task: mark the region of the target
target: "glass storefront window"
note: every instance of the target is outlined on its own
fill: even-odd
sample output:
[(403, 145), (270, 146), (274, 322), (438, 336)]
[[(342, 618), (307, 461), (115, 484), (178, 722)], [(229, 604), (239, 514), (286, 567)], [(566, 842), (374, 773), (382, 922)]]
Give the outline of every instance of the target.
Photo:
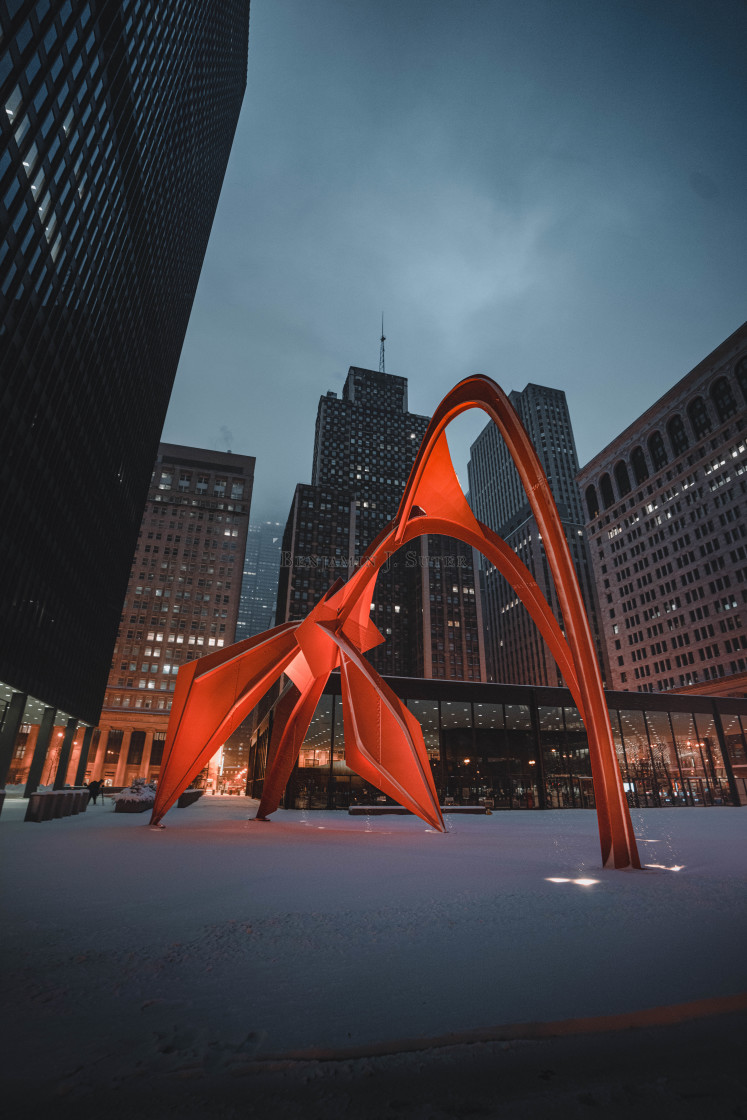
[(672, 712), (671, 718), (677, 749), (684, 778), (687, 779), (699, 773), (699, 761), (696, 748), (697, 736), (693, 717), (691, 713), (679, 712)]
[(474, 725), (476, 729), (487, 728), (485, 729), (502, 728), (505, 726), (503, 705), (498, 703), (473, 703), (474, 721)]
[[(681, 770), (689, 804), (709, 805), (714, 803), (713, 775), (707, 763), (707, 753), (693, 714), (689, 712), (671, 712), (671, 718)], [(713, 721), (707, 717), (697, 716), (703, 723), (704, 735), (708, 724), (713, 736)]]
[(336, 696), (334, 700), (333, 745), (333, 758), (335, 762), (344, 761), (344, 728), (343, 705), (341, 696)]
[(708, 803), (714, 804), (727, 804), (731, 802), (731, 797), (725, 768), (716, 730), (714, 716), (704, 713), (695, 713), (695, 723), (698, 735), (699, 751), (706, 781)]
[(334, 697), (330, 696), (322, 696), (314, 713), (299, 754), (298, 763), (299, 768), (315, 769), (321, 767), (329, 767), (330, 759), (331, 731), (331, 720)]
[(735, 714), (722, 714), (721, 717), (727, 749), (735, 777), (747, 778), (747, 739), (739, 716)]
[(407, 706), (420, 724), (427, 752), (432, 762), (440, 759), (439, 717), (438, 702), (430, 700), (407, 700)]
[(627, 759), (623, 737), (621, 731), (621, 713), (616, 709), (609, 709), (610, 720), (613, 740), (620, 769), (624, 788), (628, 800), (628, 804), (632, 807), (638, 807), (637, 793), (628, 770)]
[(507, 757), (510, 774), (510, 807), (531, 809), (539, 806), (537, 747), (533, 730), (529, 705), (505, 704), (505, 716)]
[(473, 737), (471, 703), (443, 701), (441, 705), (441, 738), (448, 777), (446, 782), (447, 796), (468, 804), (476, 795), (475, 790), (480, 778), (480, 759), (475, 755)]
[(539, 706), (538, 711), (539, 725), (541, 734), (551, 736), (558, 735), (562, 738), (564, 728), (563, 717), (563, 710), (561, 707), (549, 706)]
[(441, 706), (441, 719), (442, 727), (445, 731), (460, 728), (467, 728), (471, 727), (471, 705), (467, 703), (444, 701)]
[(648, 711), (645, 716), (648, 729), (652, 765), (662, 804), (685, 804), (686, 796), (673, 739), (668, 712)]
[(345, 762), (345, 746), (344, 721), (342, 696), (334, 697), (333, 722), (333, 773), (337, 776), (354, 774), (348, 767)]
[(538, 715), (541, 749), (542, 749), (546, 779), (546, 795), (548, 806), (552, 808), (573, 807), (570, 778), (567, 755), (562, 706), (539, 706)]
[[(345, 760), (345, 741), (343, 705), (341, 695), (330, 699), (334, 699), (334, 706), (331, 710), (332, 726), (332, 771), (326, 796), (326, 807), (347, 808), (353, 801), (372, 802), (380, 795), (378, 790), (366, 783), (347, 766)], [(325, 796), (324, 791), (320, 788), (317, 795), (320, 800)], [(308, 770), (304, 776), (309, 777)]]
[(572, 706), (564, 707), (564, 715), (566, 731), (581, 731), (585, 733), (583, 721), (577, 708)]
[(619, 711), (619, 719), (625, 755), (627, 759), (627, 780), (624, 785), (632, 804), (642, 807), (652, 807), (660, 804), (659, 792), (652, 763), (644, 712), (624, 709)]
[(329, 802), (331, 772), (332, 718), (335, 697), (325, 694), (320, 699), (311, 721), (298, 756), (297, 767), (286, 790), (285, 803), (287, 807), (299, 809), (322, 809), (327, 807)]
[(747, 804), (747, 716), (740, 719), (739, 715), (722, 714), (721, 718), (723, 726), (727, 750), (731, 763), (740, 803)]
[(531, 730), (531, 721), (529, 705), (505, 704), (505, 725), (508, 730), (523, 730), (527, 731)]
[(548, 806), (554, 808), (593, 807), (594, 801), (587, 738), (578, 710), (574, 707), (539, 706), (538, 711), (540, 739), (545, 771), (545, 793)]
[[(441, 803), (485, 804), (494, 809), (549, 808), (595, 808), (595, 803), (586, 728), (569, 695), (559, 691), (534, 694), (561, 703), (540, 705), (480, 701), (413, 698), (402, 699), (421, 729)], [(716, 715), (673, 711), (657, 697), (657, 712), (642, 702), (640, 709), (609, 709), (611, 728), (625, 790), (631, 807), (731, 804), (734, 794), (727, 779), (727, 764), (731, 761), (739, 790), (747, 789), (747, 717), (720, 712)], [(291, 808), (346, 808), (352, 804), (384, 802), (392, 800), (347, 768), (344, 757), (345, 741), (342, 697), (325, 694), (320, 701), (302, 747), (299, 762), (286, 792), (285, 805)], [(708, 701), (671, 697), (672, 707), (686, 703), (705, 708)], [(254, 769), (259, 794), (265, 757)], [(725, 764), (720, 737), (722, 727), (729, 755)], [(517, 692), (505, 689), (513, 699)]]
[(479, 787), (475, 787), (475, 798), (478, 802), (482, 798), (493, 803), (493, 807), (505, 808), (510, 806), (511, 798), (511, 760), (507, 734), (505, 730), (504, 705), (496, 703), (475, 703), (473, 707), (474, 715), (474, 738), (473, 753), (479, 761)]

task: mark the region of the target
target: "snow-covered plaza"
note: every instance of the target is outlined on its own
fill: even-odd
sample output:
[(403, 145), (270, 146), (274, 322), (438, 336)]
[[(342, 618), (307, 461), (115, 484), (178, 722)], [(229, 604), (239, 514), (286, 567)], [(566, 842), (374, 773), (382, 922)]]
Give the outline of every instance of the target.
[[(593, 1102), (612, 1116), (645, 1115), (669, 1116), (747, 1115), (747, 1088), (731, 1051), (745, 1053), (747, 993), (747, 810), (737, 808), (633, 810), (645, 872), (602, 871), (595, 813), (586, 811), (506, 812), (485, 816), (449, 815), (444, 836), (411, 816), (352, 817), (342, 812), (279, 811), (267, 825), (250, 821), (257, 803), (241, 797), (210, 797), (168, 814), (164, 831), (147, 828), (148, 815), (116, 815), (107, 801), (76, 817), (34, 824), (23, 822), (26, 801), (8, 799), (0, 816), (4, 913), (5, 1084), (13, 1100), (54, 1104), (61, 1115), (193, 1116), (540, 1116), (562, 1105), (564, 1115), (587, 1115)], [(682, 1094), (660, 1065), (666, 1052), (726, 1111), (713, 1113), (698, 1091)], [(653, 1088), (638, 1102), (631, 1098), (644, 1074)], [(598, 1072), (617, 1054), (618, 1072)]]

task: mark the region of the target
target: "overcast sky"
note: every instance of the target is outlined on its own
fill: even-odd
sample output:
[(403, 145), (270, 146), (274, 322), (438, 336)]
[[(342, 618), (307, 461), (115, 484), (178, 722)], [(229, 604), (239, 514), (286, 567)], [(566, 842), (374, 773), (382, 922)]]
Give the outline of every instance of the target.
[[(256, 455), (253, 518), (286, 520), (296, 482), (309, 482), (317, 399), (329, 390), (340, 390), (350, 364), (378, 369), (381, 312), (385, 315), (386, 371), (408, 377), (410, 410), (430, 414), (453, 383), (474, 372), (486, 373), (510, 391), (533, 381), (563, 389), (567, 395), (582, 465), (747, 319), (747, 66), (747, 3), (735, 0), (252, 0), (247, 91), (164, 431), (166, 441)], [(463, 420), (451, 442), (457, 471), (465, 484), (469, 442), (483, 422)]]

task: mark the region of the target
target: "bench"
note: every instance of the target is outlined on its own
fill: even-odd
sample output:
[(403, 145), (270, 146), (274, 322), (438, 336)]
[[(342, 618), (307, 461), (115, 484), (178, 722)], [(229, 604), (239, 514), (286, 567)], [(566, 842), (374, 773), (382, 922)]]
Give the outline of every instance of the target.
[(29, 796), (27, 809), (24, 820), (39, 824), (43, 821), (60, 818), (85, 812), (89, 803), (90, 794), (87, 786), (69, 789), (42, 791), (33, 793)]

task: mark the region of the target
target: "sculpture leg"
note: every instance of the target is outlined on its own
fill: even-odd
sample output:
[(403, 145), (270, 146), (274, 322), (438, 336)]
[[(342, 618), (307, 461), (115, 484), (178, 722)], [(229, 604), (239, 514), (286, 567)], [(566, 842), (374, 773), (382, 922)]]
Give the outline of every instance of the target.
[[(287, 780), (286, 768), (277, 763), (279, 747), (289, 720), (300, 695), (299, 691), (291, 682), (279, 697), (273, 709), (273, 719), (260, 804), (255, 819), (266, 820), (269, 814), (277, 808)], [(288, 777), (291, 771), (293, 762), (287, 772)]]
[(272, 760), (268, 765), (259, 807), (256, 816), (257, 820), (266, 820), (277, 808), (299, 754), (300, 749), (317, 705), (326, 684), (328, 673), (316, 679), (299, 695), (298, 690), (294, 688), (283, 694), (277, 706), (273, 729), (273, 741), (277, 743)]

